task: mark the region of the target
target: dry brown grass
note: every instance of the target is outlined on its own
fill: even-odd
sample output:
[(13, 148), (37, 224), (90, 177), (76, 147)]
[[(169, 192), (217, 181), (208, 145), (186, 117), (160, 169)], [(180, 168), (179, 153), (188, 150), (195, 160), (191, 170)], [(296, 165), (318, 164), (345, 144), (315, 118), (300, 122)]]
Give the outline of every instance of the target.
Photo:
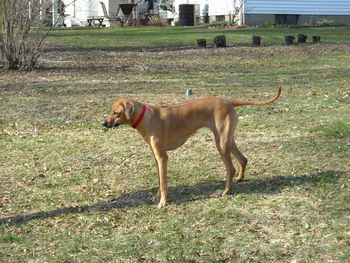
[(167, 24), (165, 20), (161, 17), (158, 15), (152, 15), (148, 17), (147, 25), (149, 26), (162, 27), (166, 26)]

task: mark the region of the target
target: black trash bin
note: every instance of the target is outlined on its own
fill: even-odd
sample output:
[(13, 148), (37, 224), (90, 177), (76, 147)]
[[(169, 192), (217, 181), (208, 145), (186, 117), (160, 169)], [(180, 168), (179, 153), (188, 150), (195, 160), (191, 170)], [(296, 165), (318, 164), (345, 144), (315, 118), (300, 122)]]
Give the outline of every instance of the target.
[(194, 4), (180, 4), (179, 7), (179, 22), (180, 26), (194, 26), (194, 22), (195, 18), (194, 14), (195, 8)]

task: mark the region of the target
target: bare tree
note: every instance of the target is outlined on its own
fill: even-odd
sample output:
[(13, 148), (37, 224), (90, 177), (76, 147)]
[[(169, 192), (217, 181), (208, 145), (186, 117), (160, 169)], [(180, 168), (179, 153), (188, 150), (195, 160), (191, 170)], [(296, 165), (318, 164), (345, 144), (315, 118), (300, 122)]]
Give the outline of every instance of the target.
[(22, 69), (32, 69), (36, 65), (39, 58), (43, 51), (43, 42), (48, 34), (49, 30), (44, 28), (41, 15), (42, 15), (43, 1), (37, 0), (2, 0), (0, 10), (3, 14), (2, 27), (3, 34), (0, 38), (0, 45), (8, 63), (8, 68), (13, 70)]
[[(2, 24), (3, 18), (3, 11), (2, 4), (0, 4), (0, 37), (1, 39), (1, 35), (3, 23)], [(2, 48), (2, 44), (0, 40), (0, 61), (1, 63), (3, 53)]]
[(234, 24), (235, 25), (239, 24), (238, 23), (241, 19), (242, 12), (245, 4), (246, 0), (234, 0), (233, 2), (234, 8), (232, 18), (230, 18), (230, 22)]

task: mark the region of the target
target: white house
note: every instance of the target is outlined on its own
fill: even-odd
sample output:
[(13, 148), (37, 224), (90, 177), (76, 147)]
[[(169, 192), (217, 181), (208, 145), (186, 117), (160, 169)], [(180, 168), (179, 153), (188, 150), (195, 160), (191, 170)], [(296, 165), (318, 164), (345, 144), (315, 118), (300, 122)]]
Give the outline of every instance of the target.
[[(78, 26), (88, 26), (88, 18), (102, 18), (106, 16), (106, 15), (100, 2), (104, 5), (107, 16), (116, 17), (119, 6), (117, 6), (121, 3), (128, 4), (134, 4), (135, 1), (129, 0), (124, 1), (108, 0), (63, 0), (65, 6), (65, 10), (64, 14), (65, 18), (64, 20), (67, 27)], [(110, 22), (107, 18), (105, 22), (104, 20), (104, 25), (110, 26)]]
[[(136, 20), (141, 19), (147, 14), (159, 14), (167, 18), (171, 12), (165, 10), (169, 8), (173, 1), (169, 0), (164, 1), (160, 0), (51, 0), (54, 1), (63, 1), (65, 8), (64, 16), (65, 16), (64, 22), (67, 27), (76, 26), (88, 26), (88, 19), (104, 18), (103, 24), (108, 27), (114, 22), (117, 16), (123, 20), (127, 20), (131, 17)], [(126, 10), (132, 11), (130, 14), (126, 15)]]

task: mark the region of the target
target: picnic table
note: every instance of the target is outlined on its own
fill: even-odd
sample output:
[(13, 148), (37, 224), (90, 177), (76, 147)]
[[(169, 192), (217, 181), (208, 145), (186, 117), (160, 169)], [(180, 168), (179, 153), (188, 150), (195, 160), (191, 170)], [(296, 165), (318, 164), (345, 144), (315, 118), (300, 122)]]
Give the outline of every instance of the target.
[(88, 26), (91, 27), (92, 27), (92, 23), (93, 21), (97, 21), (99, 22), (98, 26), (100, 27), (104, 27), (106, 25), (103, 25), (103, 23), (104, 17), (89, 17), (87, 18)]

